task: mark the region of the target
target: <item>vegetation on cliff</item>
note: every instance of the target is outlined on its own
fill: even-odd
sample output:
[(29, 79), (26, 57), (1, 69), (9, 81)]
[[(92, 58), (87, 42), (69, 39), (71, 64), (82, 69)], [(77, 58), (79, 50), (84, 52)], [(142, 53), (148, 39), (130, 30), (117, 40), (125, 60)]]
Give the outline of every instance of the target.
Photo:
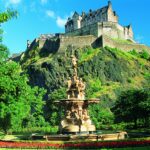
[[(30, 85), (35, 86), (43, 87), (48, 90), (48, 95), (45, 96), (46, 103), (45, 112), (45, 117), (47, 121), (54, 125), (58, 124), (58, 109), (53, 102), (59, 99), (66, 98), (65, 92), (66, 84), (66, 80), (72, 75), (71, 62), (70, 58), (71, 54), (75, 54), (78, 59), (78, 72), (79, 76), (83, 78), (86, 83), (86, 98), (100, 98), (101, 101), (99, 105), (94, 105), (90, 107), (91, 116), (94, 122), (98, 128), (101, 128), (103, 124), (108, 126), (113, 123), (114, 119), (114, 115), (110, 109), (114, 104), (119, 94), (123, 91), (131, 89), (139, 89), (144, 87), (148, 87), (150, 82), (150, 65), (149, 54), (145, 51), (138, 53), (134, 50), (130, 52), (125, 52), (121, 50), (114, 48), (107, 47), (103, 48), (98, 48), (86, 47), (75, 49), (68, 46), (63, 52), (53, 52), (46, 55), (40, 56), (40, 49), (36, 48), (35, 48), (29, 52), (27, 51), (21, 61), (21, 65), (28, 75), (29, 73)], [(38, 49), (38, 53), (36, 50)]]

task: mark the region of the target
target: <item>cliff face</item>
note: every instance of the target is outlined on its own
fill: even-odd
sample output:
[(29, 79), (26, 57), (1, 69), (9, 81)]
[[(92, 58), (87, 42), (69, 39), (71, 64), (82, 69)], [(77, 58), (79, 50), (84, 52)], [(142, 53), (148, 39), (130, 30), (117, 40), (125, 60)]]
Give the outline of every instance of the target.
[[(55, 106), (54, 100), (62, 99), (67, 97), (66, 92), (67, 84), (66, 82), (72, 74), (73, 72), (71, 68), (71, 62), (70, 55), (75, 54), (78, 59), (78, 76), (82, 78), (86, 83), (86, 98), (98, 98), (102, 101), (97, 105), (93, 105), (90, 109), (91, 114), (93, 114), (91, 117), (95, 124), (100, 121), (94, 121), (98, 114), (101, 117), (105, 111), (107, 121), (113, 121), (113, 115), (110, 110), (115, 101), (122, 90), (126, 90), (132, 88), (139, 88), (150, 85), (150, 55), (145, 52), (143, 54), (139, 54), (133, 50), (131, 53), (116, 49), (107, 47), (103, 48), (99, 48), (85, 47), (76, 49), (68, 46), (67, 48), (62, 51), (47, 51), (38, 47), (34, 47), (32, 50), (27, 50), (21, 58), (20, 63), (23, 69), (29, 76), (29, 82), (31, 86), (36, 86), (43, 87), (47, 89), (47, 93), (44, 99), (46, 102), (44, 113), (45, 119), (51, 123), (51, 125), (58, 125), (59, 116), (58, 114), (59, 108)], [(95, 127), (99, 128), (99, 122)]]
[(66, 87), (66, 81), (72, 74), (71, 65), (71, 61), (70, 57), (72, 53), (75, 54), (78, 59), (78, 71), (79, 77), (82, 77), (86, 83), (86, 92), (87, 92), (86, 96), (91, 98), (92, 97), (102, 98), (111, 100), (115, 99), (120, 91), (129, 88), (139, 88), (147, 85), (150, 74), (150, 64), (149, 60), (146, 60), (139, 57), (123, 51), (116, 49), (106, 47), (104, 48), (100, 48), (94, 49), (90, 47), (85, 47), (81, 49), (77, 49), (73, 50), (69, 48), (60, 53), (54, 53), (52, 52), (48, 54), (41, 57), (40, 55), (41, 49), (37, 48), (34, 49), (25, 53), (21, 61), (21, 64), (24, 70), (29, 74), (30, 84), (33, 86), (38, 85), (38, 86), (46, 88), (49, 94), (53, 93), (62, 88)]

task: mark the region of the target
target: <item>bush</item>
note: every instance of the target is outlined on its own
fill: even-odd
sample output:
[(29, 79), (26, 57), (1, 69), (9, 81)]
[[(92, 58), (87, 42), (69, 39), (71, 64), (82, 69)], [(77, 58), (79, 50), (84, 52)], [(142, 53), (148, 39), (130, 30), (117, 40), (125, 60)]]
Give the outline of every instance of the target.
[(56, 126), (50, 126), (50, 125), (46, 127), (29, 127), (31, 128), (27, 127), (29, 128), (24, 128), (17, 130), (13, 130), (13, 133), (20, 134), (27, 134), (36, 133), (47, 134), (51, 134), (49, 133), (53, 134), (51, 133), (55, 134), (54, 133), (56, 134), (58, 130), (58, 127)]
[(134, 48), (133, 50), (129, 52), (131, 54), (138, 57), (148, 60), (150, 60), (150, 54), (145, 50), (140, 51), (142, 52), (137, 52)]
[(133, 50), (129, 52), (131, 54), (135, 56), (138, 56), (139, 55), (137, 51), (134, 49)]
[(150, 60), (150, 55), (147, 51), (143, 50), (140, 54), (140, 57), (147, 60)]

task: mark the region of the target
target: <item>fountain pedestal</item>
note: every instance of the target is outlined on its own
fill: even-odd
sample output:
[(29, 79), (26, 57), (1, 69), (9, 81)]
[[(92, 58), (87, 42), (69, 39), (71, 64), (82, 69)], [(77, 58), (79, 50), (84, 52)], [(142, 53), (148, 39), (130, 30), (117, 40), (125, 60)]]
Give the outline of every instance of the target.
[(61, 120), (59, 128), (59, 132), (62, 133), (70, 133), (85, 132), (87, 133), (92, 132), (96, 130), (95, 126), (92, 122), (89, 115), (88, 114), (88, 105), (93, 103), (97, 103), (100, 101), (96, 99), (87, 100), (71, 99), (65, 99), (67, 100), (62, 100), (60, 101), (60, 105), (64, 107), (65, 111), (65, 117)]

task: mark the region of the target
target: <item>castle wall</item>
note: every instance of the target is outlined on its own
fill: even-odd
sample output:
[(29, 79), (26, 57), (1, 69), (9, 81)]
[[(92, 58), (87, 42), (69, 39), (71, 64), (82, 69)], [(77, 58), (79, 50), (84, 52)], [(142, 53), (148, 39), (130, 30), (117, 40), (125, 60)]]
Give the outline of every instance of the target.
[(81, 28), (73, 31), (71, 32), (65, 33), (65, 35), (70, 36), (78, 36), (89, 35), (93, 35), (97, 37), (98, 37), (98, 24), (97, 23), (87, 26)]
[(145, 46), (145, 45), (133, 43), (127, 43), (127, 41), (118, 41), (111, 38), (107, 35), (103, 34), (100, 38), (96, 38), (98, 37), (92, 35), (80, 36), (68, 36), (64, 35), (56, 36), (52, 38), (48, 39), (43, 39), (39, 38), (35, 40), (34, 40), (29, 49), (31, 49), (35, 46), (39, 46), (39, 48), (41, 48), (47, 51), (52, 52), (56, 52), (56, 51), (60, 52), (60, 53), (65, 51), (67, 47), (73, 45), (73, 47), (80, 48), (87, 46), (102, 47), (108, 46), (113, 48), (117, 48), (122, 50), (125, 51), (130, 51), (134, 49), (138, 51), (147, 50), (150, 54), (150, 47)]
[(140, 51), (145, 50), (147, 50), (150, 54), (150, 47), (146, 46), (142, 44), (128, 43), (124, 42), (126, 43), (120, 42), (116, 42), (118, 41), (113, 40), (107, 36), (105, 35), (103, 35), (102, 38), (102, 47), (108, 46), (113, 48), (117, 48), (120, 49), (124, 51), (130, 51), (134, 49), (140, 52)]
[(91, 46), (92, 44), (96, 39), (96, 37), (92, 35), (87, 35), (89, 36), (64, 36), (60, 37), (60, 45), (59, 49), (60, 51), (64, 51), (69, 45), (73, 45), (75, 47), (80, 48), (86, 46)]
[(102, 23), (98, 23), (98, 29), (99, 33), (98, 31), (98, 37), (104, 34), (110, 37), (118, 39), (117, 38), (125, 39), (124, 38), (124, 33), (122, 27), (121, 29), (121, 25), (119, 30), (117, 27), (117, 23), (109, 22), (104, 22)]
[(69, 36), (59, 35), (61, 36), (49, 39), (39, 39), (37, 43), (38, 43), (39, 48), (49, 49), (47, 50), (50, 52), (58, 51), (60, 52), (64, 51), (67, 47), (73, 45), (73, 46), (78, 48), (86, 46), (91, 46), (94, 41), (95, 41), (97, 37), (93, 36), (94, 35), (82, 36)]
[[(79, 29), (77, 29), (71, 32), (66, 33), (65, 35), (74, 36), (92, 35), (93, 35), (98, 37), (104, 34), (112, 38), (119, 39), (131, 39), (129, 40), (133, 41), (133, 37), (132, 37), (133, 35), (132, 30), (122, 26), (117, 23), (111, 22), (100, 22), (93, 24), (83, 27)], [(129, 33), (130, 31), (130, 35)]]
[(89, 25), (96, 24), (94, 23), (101, 22), (108, 21), (107, 18), (107, 14), (106, 10), (102, 10), (103, 12), (102, 14), (100, 10), (98, 11), (97, 12), (94, 17), (89, 15), (88, 17), (83, 19), (82, 21), (81, 19), (81, 27), (85, 27)]
[(112, 38), (119, 39), (126, 39), (124, 40), (130, 39), (132, 42), (133, 38), (131, 35), (130, 33), (129, 35), (129, 31), (132, 32), (132, 30), (130, 31), (126, 26), (126, 28), (122, 26), (117, 23), (111, 22), (105, 22), (101, 23), (98, 23), (98, 37), (104, 34)]

